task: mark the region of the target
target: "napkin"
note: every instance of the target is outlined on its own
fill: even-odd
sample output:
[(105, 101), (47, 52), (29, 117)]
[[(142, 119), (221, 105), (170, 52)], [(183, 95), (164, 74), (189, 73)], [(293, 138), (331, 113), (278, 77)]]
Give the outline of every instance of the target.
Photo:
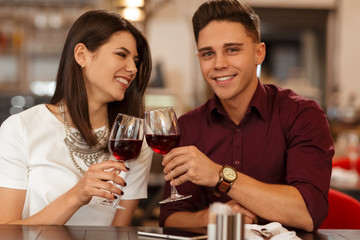
[(265, 225), (249, 224), (245, 224), (245, 240), (261, 240), (265, 239), (278, 240), (302, 240), (297, 236), (295, 231), (289, 231), (280, 224), (281, 223), (275, 222), (273, 222)]

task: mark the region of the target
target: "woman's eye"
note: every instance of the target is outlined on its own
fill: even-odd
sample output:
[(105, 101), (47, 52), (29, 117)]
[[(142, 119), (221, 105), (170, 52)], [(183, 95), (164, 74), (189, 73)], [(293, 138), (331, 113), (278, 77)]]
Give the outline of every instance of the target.
[(116, 53), (117, 55), (123, 57), (124, 59), (127, 55), (124, 53), (123, 53), (119, 52), (121, 53)]

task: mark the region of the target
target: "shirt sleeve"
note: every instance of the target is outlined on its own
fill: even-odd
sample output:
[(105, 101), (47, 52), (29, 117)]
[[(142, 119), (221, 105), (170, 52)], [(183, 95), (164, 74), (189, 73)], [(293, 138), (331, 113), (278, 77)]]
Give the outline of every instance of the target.
[(334, 148), (327, 121), (325, 114), (321, 108), (314, 104), (305, 108), (295, 117), (293, 121), (288, 121), (287, 129), (285, 130), (288, 145), (287, 150), (287, 176), (286, 180), (287, 184), (291, 185), (297, 188), (304, 200), (308, 210), (312, 218), (314, 226), (314, 230), (318, 229), (321, 224), (326, 218), (328, 210), (328, 204), (327, 197), (330, 184), (330, 180), (332, 168), (332, 158), (334, 154)]
[(146, 143), (145, 139), (144, 139), (142, 147), (140, 154), (136, 159), (130, 160), (125, 162), (125, 165), (129, 168), (129, 172), (121, 172), (120, 176), (124, 179), (128, 186), (122, 188), (124, 195), (121, 196), (121, 199), (126, 200), (136, 199), (147, 198), (147, 192), (148, 182), (153, 153)]
[(5, 120), (0, 128), (0, 187), (3, 187), (17, 189), (27, 189), (28, 172), (26, 153), (26, 142), (23, 136), (23, 126), (18, 116), (11, 116), (6, 120)]

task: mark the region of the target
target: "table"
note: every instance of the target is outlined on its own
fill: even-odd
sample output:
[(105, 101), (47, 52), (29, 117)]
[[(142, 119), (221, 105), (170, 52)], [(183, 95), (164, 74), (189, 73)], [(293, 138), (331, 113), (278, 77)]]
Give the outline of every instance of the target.
[[(0, 240), (121, 240), (133, 240), (150, 239), (148, 238), (144, 238), (137, 235), (137, 227), (114, 227), (108, 226), (104, 227), (98, 226), (43, 226), (7, 225), (0, 225)], [(299, 237), (306, 240), (360, 240), (360, 230), (339, 230), (341, 229), (333, 230), (321, 229), (314, 233), (309, 233), (301, 231), (296, 231)], [(206, 231), (206, 229), (185, 229), (198, 232), (201, 231)], [(147, 228), (153, 228), (152, 226)]]

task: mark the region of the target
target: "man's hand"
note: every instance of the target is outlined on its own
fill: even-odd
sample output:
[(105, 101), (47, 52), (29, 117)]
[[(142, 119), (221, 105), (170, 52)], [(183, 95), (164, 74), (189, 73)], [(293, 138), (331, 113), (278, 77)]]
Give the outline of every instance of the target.
[(253, 213), (235, 201), (233, 200), (230, 201), (226, 203), (226, 204), (230, 206), (232, 208), (233, 212), (240, 213), (244, 215), (244, 220), (246, 224), (257, 224), (258, 222), (258, 217)]
[(219, 177), (219, 173), (221, 169), (221, 165), (215, 163), (211, 160), (194, 146), (188, 146), (184, 147), (180, 147), (172, 149), (168, 154), (164, 156), (162, 163), (164, 167), (165, 179), (166, 181), (172, 180), (170, 184), (173, 185), (179, 185), (187, 181), (189, 181), (195, 184), (203, 186), (209, 186), (211, 187), (216, 185), (218, 181)]

